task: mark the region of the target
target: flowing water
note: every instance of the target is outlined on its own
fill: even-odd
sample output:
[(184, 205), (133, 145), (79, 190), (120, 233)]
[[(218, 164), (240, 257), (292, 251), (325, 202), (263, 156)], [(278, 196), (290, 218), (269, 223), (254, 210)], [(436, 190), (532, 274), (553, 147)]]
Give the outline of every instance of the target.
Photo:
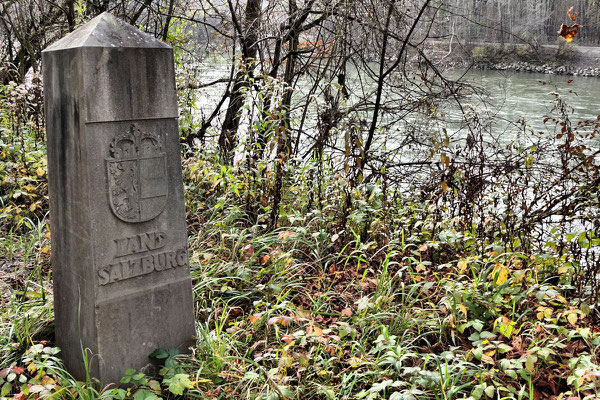
[[(544, 129), (543, 120), (546, 116), (551, 114), (555, 97), (552, 93), (559, 93), (572, 110), (571, 116), (573, 121), (588, 119), (595, 119), (600, 113), (600, 78), (590, 77), (539, 74), (533, 73), (480, 70), (471, 70), (463, 77), (463, 81), (482, 87), (489, 95), (486, 106), (479, 100), (475, 100), (478, 106), (482, 111), (485, 107), (496, 116), (499, 130), (503, 124), (499, 121), (516, 122), (522, 119), (536, 130)], [(451, 71), (450, 78), (457, 78), (463, 74), (459, 71)]]
[[(555, 128), (542, 122), (547, 115), (558, 115), (553, 110), (555, 96), (551, 93), (558, 93), (570, 108), (570, 117), (573, 122), (588, 119), (595, 119), (600, 113), (600, 78), (575, 76), (550, 75), (534, 73), (481, 70), (472, 70), (465, 74), (463, 71), (456, 70), (446, 73), (451, 80), (460, 78), (465, 82), (483, 88), (485, 95), (469, 95), (461, 102), (486, 118), (491, 123), (490, 133), (497, 139), (504, 141), (512, 140), (519, 120), (525, 121), (527, 128), (538, 132)], [(195, 105), (197, 114), (206, 118), (210, 115), (219, 101), (225, 89), (224, 83), (198, 90), (198, 99)], [(446, 128), (451, 135), (460, 129), (462, 117), (459, 107), (449, 103), (443, 109), (443, 121), (436, 124)], [(223, 62), (199, 66), (203, 83), (229, 77), (229, 67)], [(296, 91), (304, 96), (309, 90), (308, 84), (300, 81)], [(425, 121), (427, 117), (412, 115), (407, 118), (409, 124), (419, 120)], [(315, 120), (316, 106), (312, 106), (309, 112), (309, 119)], [(316, 128), (307, 122), (303, 127), (308, 133)], [(243, 133), (248, 127), (248, 121), (243, 120), (240, 128)], [(218, 117), (212, 124), (218, 131), (221, 123)], [(397, 126), (398, 133), (402, 134), (403, 126)], [(297, 112), (295, 116), (297, 123), (300, 116)], [(459, 131), (457, 137), (463, 136)], [(350, 80), (349, 87), (354, 83)]]

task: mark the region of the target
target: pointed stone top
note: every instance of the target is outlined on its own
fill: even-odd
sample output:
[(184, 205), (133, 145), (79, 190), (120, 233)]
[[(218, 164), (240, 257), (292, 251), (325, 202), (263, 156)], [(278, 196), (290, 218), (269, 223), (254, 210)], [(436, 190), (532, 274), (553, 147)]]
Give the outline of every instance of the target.
[(160, 41), (151, 35), (143, 32), (107, 12), (101, 14), (46, 48), (44, 52), (84, 47), (133, 48), (170, 48), (170, 46)]

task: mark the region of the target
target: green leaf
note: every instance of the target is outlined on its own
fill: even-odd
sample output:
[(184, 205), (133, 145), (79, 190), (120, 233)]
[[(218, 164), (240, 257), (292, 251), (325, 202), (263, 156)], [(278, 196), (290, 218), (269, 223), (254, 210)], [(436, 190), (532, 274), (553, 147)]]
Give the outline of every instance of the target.
[(482, 330), (484, 325), (482, 321), (478, 320), (474, 320), (472, 323), (472, 327), (479, 332)]
[(125, 398), (127, 394), (126, 390), (122, 389), (114, 389), (112, 393), (113, 398), (116, 398), (121, 400), (125, 399)]
[(374, 384), (372, 388), (369, 391), (373, 393), (375, 393), (379, 392), (383, 390), (392, 384), (393, 384), (393, 380), (385, 380), (385, 381)]
[(134, 400), (161, 400), (161, 398), (157, 396), (151, 391), (147, 389), (138, 389), (135, 393), (133, 399)]
[(11, 389), (11, 385), (8, 381), (7, 383), (6, 381), (0, 390), (0, 397), (5, 397), (10, 393)]
[(496, 337), (496, 335), (492, 333), (487, 331), (482, 331), (484, 332), (481, 332), (479, 336), (480, 336), (481, 339), (491, 339)]
[(537, 361), (537, 357), (531, 354), (527, 356), (526, 362), (525, 364), (526, 368), (529, 372), (533, 372), (535, 368), (535, 364)]
[(245, 380), (254, 380), (259, 378), (260, 376), (259, 374), (253, 371), (249, 371), (247, 372), (246, 372), (243, 378)]
[(193, 386), (193, 385), (189, 378), (189, 374), (177, 374), (170, 378), (163, 381), (168, 384), (168, 390), (175, 395), (182, 395), (184, 390)]
[(160, 393), (161, 391), (161, 387), (159, 382), (155, 380), (151, 380), (148, 382), (148, 386), (153, 390)]
[(513, 347), (505, 344), (503, 343), (502, 343), (498, 345), (498, 352), (502, 354), (503, 353), (505, 353), (513, 349)]
[(173, 368), (177, 366), (177, 360), (174, 358), (170, 357), (165, 360), (165, 367), (169, 368)]
[(159, 348), (159, 349), (154, 350), (149, 356), (157, 359), (164, 359), (168, 357), (169, 357), (169, 352), (168, 352), (164, 349)]
[(494, 396), (495, 392), (495, 387), (493, 386), (488, 386), (484, 391), (485, 395), (491, 398)]
[(471, 397), (476, 400), (478, 400), (482, 397), (485, 387), (486, 389), (486, 385), (485, 383), (481, 383), (475, 387), (471, 393)]

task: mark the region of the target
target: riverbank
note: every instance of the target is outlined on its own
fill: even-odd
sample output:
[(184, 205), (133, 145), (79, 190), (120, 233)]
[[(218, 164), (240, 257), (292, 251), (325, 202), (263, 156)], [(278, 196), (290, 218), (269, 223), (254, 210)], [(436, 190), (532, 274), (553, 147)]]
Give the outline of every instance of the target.
[[(543, 45), (536, 49), (525, 45), (500, 47), (496, 45), (492, 45), (493, 50), (489, 50), (490, 45), (484, 45), (476, 46), (472, 51), (472, 61), (477, 69), (484, 69), (507, 71), (541, 73), (552, 75), (565, 75), (595, 77), (600, 77), (600, 47), (582, 46), (572, 43), (562, 43), (554, 45)], [(490, 59), (485, 57), (491, 53)]]
[(582, 67), (559, 65), (559, 66), (547, 64), (537, 65), (525, 62), (521, 62), (507, 63), (501, 62), (492, 64), (484, 63), (475, 63), (473, 68), (483, 70), (489, 70), (510, 71), (521, 72), (542, 73), (552, 75), (567, 75), (593, 77), (600, 77), (600, 67), (590, 65)]
[(444, 67), (454, 68), (459, 67), (471, 67), (481, 70), (490, 70), (541, 73), (551, 75), (564, 75), (594, 77), (600, 77), (600, 47), (588, 46), (581, 46), (574, 43), (559, 42), (555, 44), (542, 45), (535, 47), (523, 44), (475, 43), (458, 43), (430, 42), (429, 57)]

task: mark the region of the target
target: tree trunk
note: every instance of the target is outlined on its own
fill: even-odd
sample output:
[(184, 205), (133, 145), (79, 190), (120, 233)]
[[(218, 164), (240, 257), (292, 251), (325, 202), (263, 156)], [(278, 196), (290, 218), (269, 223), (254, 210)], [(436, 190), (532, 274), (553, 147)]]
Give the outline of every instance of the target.
[[(227, 109), (219, 140), (220, 153), (223, 160), (226, 164), (233, 164), (234, 150), (237, 145), (237, 137), (241, 115), (241, 111), (245, 101), (245, 91), (249, 86), (249, 82), (253, 75), (258, 51), (258, 29), (260, 25), (260, 16), (262, 5), (262, 0), (248, 0), (246, 4), (244, 23), (244, 28), (237, 26), (238, 33), (242, 49), (242, 55), (241, 64), (235, 77), (233, 87), (231, 92), (229, 105)], [(232, 18), (235, 18), (235, 12), (232, 6), (230, 6)]]

